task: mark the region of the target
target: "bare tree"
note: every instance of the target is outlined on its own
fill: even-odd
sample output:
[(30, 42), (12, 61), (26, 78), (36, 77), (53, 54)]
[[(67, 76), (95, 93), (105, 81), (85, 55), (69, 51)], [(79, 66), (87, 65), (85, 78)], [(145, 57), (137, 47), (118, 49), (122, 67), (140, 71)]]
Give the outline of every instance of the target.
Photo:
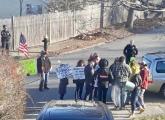
[(49, 12), (55, 12), (59, 11), (74, 10), (81, 10), (87, 5), (95, 4), (99, 4), (100, 2), (100, 0), (49, 0), (47, 6), (48, 13)]

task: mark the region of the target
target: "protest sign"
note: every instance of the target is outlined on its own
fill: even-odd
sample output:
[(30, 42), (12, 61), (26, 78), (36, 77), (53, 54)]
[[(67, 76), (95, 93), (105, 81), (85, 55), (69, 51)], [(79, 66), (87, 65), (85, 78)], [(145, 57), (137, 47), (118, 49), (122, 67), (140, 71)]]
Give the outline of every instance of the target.
[(83, 80), (81, 79), (85, 79), (84, 67), (77, 67), (73, 68), (72, 72), (73, 78), (74, 80), (78, 79)]
[(66, 64), (62, 64), (57, 68), (56, 69), (56, 74), (58, 79), (62, 79), (68, 77), (72, 74), (72, 69), (70, 65)]
[(28, 59), (24, 60), (21, 60), (19, 63), (21, 64), (23, 72), (25, 75), (36, 75), (37, 74), (36, 61), (35, 59)]

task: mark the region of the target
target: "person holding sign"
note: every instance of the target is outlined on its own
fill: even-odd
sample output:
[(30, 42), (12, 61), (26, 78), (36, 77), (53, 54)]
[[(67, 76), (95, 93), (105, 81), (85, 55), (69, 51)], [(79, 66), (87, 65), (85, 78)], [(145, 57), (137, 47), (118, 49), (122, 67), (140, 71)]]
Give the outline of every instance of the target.
[(82, 100), (82, 94), (85, 80), (85, 76), (84, 72), (85, 64), (84, 60), (79, 60), (77, 64), (76, 68), (73, 69), (73, 79), (74, 77), (73, 83), (77, 84), (76, 85), (75, 96), (75, 100), (77, 100), (77, 98), (81, 100)]
[(66, 95), (67, 90), (67, 86), (69, 83), (68, 78), (71, 74), (72, 70), (70, 65), (66, 64), (60, 64), (60, 65), (56, 70), (56, 74), (58, 78), (59, 80), (60, 78), (59, 90), (60, 91), (58, 91), (60, 95), (60, 99), (63, 100), (64, 98), (65, 93)]

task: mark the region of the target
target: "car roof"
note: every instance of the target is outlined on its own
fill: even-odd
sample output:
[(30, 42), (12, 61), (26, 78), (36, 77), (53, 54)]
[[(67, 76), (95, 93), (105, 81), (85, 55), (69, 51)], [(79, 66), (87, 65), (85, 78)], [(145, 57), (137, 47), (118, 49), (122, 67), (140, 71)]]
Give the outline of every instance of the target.
[[(107, 117), (106, 115), (108, 111), (105, 111), (104, 106), (105, 105), (98, 103), (100, 102), (94, 102), (78, 101), (78, 102), (71, 100), (67, 100), (63, 101), (59, 100), (55, 101), (56, 100), (49, 102), (44, 108), (44, 109), (41, 113), (45, 115), (41, 116), (45, 119), (44, 120), (52, 118), (60, 120), (93, 120), (107, 120), (106, 117)], [(109, 119), (112, 120), (114, 119)]]
[(148, 61), (160, 60), (165, 59), (165, 52), (163, 52), (159, 51), (159, 52), (148, 53), (143, 56), (144, 58), (150, 60)]

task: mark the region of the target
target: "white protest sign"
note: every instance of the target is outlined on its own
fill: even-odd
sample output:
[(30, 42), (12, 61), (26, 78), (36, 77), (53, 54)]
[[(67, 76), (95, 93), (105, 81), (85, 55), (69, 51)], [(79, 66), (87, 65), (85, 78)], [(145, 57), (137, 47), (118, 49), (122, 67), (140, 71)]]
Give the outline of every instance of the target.
[(62, 79), (68, 77), (72, 74), (72, 69), (70, 65), (66, 64), (62, 64), (57, 68), (56, 69), (56, 74), (58, 78), (58, 79)]
[(73, 78), (74, 80), (79, 79), (81, 79), (79, 80), (85, 79), (84, 67), (74, 67), (72, 71)]

